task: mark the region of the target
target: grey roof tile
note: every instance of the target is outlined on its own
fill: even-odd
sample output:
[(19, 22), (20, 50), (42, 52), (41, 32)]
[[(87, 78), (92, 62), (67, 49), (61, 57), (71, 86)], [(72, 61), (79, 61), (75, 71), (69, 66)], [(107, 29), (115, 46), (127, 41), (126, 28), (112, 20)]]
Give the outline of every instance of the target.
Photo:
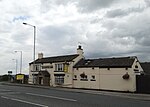
[[(67, 61), (65, 62), (71, 61), (80, 55), (76, 54), (73, 54), (75, 55), (71, 55), (57, 56), (51, 57), (47, 57), (40, 59), (35, 60), (35, 63), (51, 63), (59, 62), (63, 62)], [(34, 62), (29, 63), (31, 64)]]
[(83, 59), (78, 62), (74, 67), (76, 68), (80, 68), (81, 66), (81, 68), (84, 67), (94, 67), (109, 68), (114, 68), (121, 67), (119, 68), (126, 67), (131, 67), (135, 59), (135, 57), (122, 57), (118, 58), (106, 58), (92, 59)]
[(141, 66), (146, 74), (150, 75), (150, 62), (140, 62)]

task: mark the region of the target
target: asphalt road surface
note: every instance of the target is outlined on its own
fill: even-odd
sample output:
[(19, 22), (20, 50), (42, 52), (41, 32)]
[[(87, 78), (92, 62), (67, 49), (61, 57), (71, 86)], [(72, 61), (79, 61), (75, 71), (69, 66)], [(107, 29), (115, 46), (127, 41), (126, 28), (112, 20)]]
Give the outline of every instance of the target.
[(137, 99), (128, 98), (124, 97), (113, 96), (96, 94), (89, 93), (85, 93), (72, 91), (67, 91), (67, 89), (63, 90), (62, 88), (61, 90), (53, 88), (48, 89), (36, 88), (30, 87), (14, 86), (4, 85), (0, 85), (0, 107), (150, 107), (150, 101), (143, 100)]

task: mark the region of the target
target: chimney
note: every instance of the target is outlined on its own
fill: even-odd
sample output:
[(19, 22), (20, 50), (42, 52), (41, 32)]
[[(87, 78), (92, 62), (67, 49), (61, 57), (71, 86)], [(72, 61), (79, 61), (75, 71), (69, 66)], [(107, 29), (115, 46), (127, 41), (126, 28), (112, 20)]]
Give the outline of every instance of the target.
[(82, 53), (84, 53), (82, 48), (80, 44), (77, 49), (77, 54), (82, 55), (84, 54)]
[(42, 59), (43, 57), (43, 53), (38, 53), (38, 59)]

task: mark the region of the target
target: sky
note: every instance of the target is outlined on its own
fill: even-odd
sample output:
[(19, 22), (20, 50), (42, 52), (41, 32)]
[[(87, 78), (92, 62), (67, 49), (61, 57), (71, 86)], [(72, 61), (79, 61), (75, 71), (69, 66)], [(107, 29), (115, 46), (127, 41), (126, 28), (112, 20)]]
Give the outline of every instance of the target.
[[(43, 53), (44, 57), (48, 57), (62, 55), (75, 54), (78, 45), (81, 45), (83, 47), (84, 53), (85, 58), (92, 58), (115, 57), (137, 56), (140, 61), (145, 62), (149, 62), (150, 60), (150, 0), (0, 0), (0, 51), (0, 74), (6, 74), (12, 70), (14, 75), (16, 73), (15, 68), (17, 59), (17, 72), (20, 73), (20, 64), (21, 50), (23, 56), (22, 73), (27, 74), (29, 73), (29, 64), (33, 59), (33, 27), (26, 25), (21, 24), (25, 22), (37, 27), (36, 28), (36, 59), (38, 53)], [(19, 51), (16, 53), (13, 51)]]

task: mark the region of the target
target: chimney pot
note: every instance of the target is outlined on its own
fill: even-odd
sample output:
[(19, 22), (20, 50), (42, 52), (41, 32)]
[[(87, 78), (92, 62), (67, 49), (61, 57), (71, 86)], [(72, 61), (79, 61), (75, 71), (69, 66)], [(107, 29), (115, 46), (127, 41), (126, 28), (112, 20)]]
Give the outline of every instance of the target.
[(43, 57), (43, 53), (38, 53), (38, 59), (42, 59)]

